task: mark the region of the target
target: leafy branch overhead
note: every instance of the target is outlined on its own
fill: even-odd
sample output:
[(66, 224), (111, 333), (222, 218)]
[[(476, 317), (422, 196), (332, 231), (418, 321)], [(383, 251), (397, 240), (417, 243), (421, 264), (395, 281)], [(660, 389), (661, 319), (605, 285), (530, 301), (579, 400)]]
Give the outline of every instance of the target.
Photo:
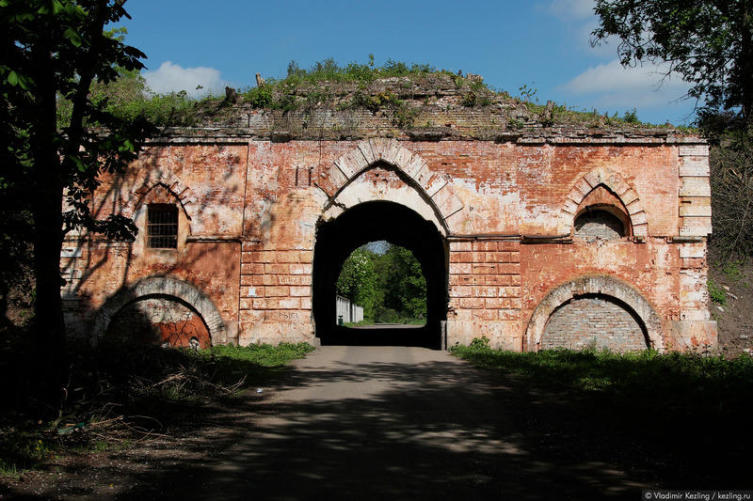
[(636, 2), (632, 0), (596, 0), (595, 13), (600, 19), (600, 26), (592, 32), (592, 45), (597, 45), (615, 36), (619, 41), (617, 50), (621, 62), (625, 67), (645, 62), (667, 62), (666, 76), (676, 73), (691, 84), (689, 96), (703, 102), (704, 113), (722, 110), (736, 112), (747, 124), (753, 117), (753, 4), (748, 0), (705, 0), (689, 2), (682, 0)]
[(99, 217), (92, 209), (90, 195), (99, 185), (101, 174), (117, 172), (135, 159), (146, 138), (154, 131), (144, 116), (122, 117), (108, 108), (108, 98), (97, 98), (92, 92), (94, 85), (111, 85), (124, 72), (135, 72), (143, 68), (141, 51), (125, 44), (117, 34), (104, 28), (129, 15), (124, 8), (125, 0), (0, 0), (0, 54), (0, 95), (4, 104), (0, 107), (0, 135), (1, 193), (5, 203), (26, 214), (33, 247), (36, 288), (35, 315), (42, 370), (50, 373), (51, 392), (66, 370), (63, 366), (64, 326), (60, 293), (60, 254), (65, 233), (78, 229), (104, 233), (111, 238), (131, 238), (135, 229), (129, 219), (117, 216)]

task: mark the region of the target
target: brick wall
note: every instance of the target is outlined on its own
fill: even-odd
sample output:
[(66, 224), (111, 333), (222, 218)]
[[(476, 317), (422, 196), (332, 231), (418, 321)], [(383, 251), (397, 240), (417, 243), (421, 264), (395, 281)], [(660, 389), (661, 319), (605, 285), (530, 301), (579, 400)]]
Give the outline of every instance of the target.
[[(485, 335), (496, 345), (516, 350), (536, 349), (525, 342), (533, 311), (556, 288), (585, 276), (604, 276), (625, 284), (645, 300), (645, 310), (658, 318), (656, 330), (665, 347), (686, 347), (714, 338), (707, 311), (705, 243), (709, 228), (707, 150), (697, 139), (663, 133), (602, 135), (583, 131), (571, 134), (542, 130), (494, 140), (407, 141), (382, 137), (365, 140), (296, 140), (275, 142), (242, 132), (222, 138), (180, 136), (150, 145), (128, 172), (104, 178), (93, 204), (100, 218), (114, 212), (133, 218), (142, 231), (134, 242), (126, 244), (89, 240), (66, 243), (64, 265), (70, 282), (65, 290), (70, 318), (87, 321), (115, 294), (147, 277), (172, 277), (190, 284), (211, 300), (228, 331), (219, 342), (249, 342), (315, 341), (312, 256), (317, 244), (317, 228), (368, 201), (390, 201), (410, 209), (436, 228), (448, 261), (447, 337), (449, 344), (470, 342), (472, 338)], [(164, 187), (164, 195), (179, 204), (181, 233), (177, 250), (155, 250), (144, 247), (144, 204), (157, 185)], [(592, 203), (589, 193), (603, 184), (629, 216), (634, 238), (588, 241), (577, 233), (614, 237), (597, 218), (574, 228), (573, 220), (581, 203)], [(445, 295), (444, 283), (438, 285), (439, 294)]]
[(587, 212), (579, 216), (575, 222), (575, 236), (582, 238), (588, 241), (599, 239), (606, 240), (616, 239), (622, 237), (624, 233), (624, 227), (621, 221), (607, 212), (596, 210), (598, 211)]
[(199, 347), (204, 348), (211, 346), (210, 335), (200, 316), (196, 312), (179, 302), (163, 298), (149, 298), (132, 303), (121, 310), (113, 317), (106, 334), (106, 339), (128, 342), (166, 343), (172, 346), (189, 347), (194, 337)]
[(542, 337), (542, 349), (566, 348), (571, 349), (580, 349), (588, 347), (605, 348), (618, 352), (644, 350), (647, 346), (642, 329), (634, 317), (622, 306), (603, 297), (593, 297), (589, 298), (576, 298), (558, 308), (550, 317)]
[(312, 334), (311, 314), (312, 304), (312, 265), (313, 251), (296, 249), (265, 249), (259, 243), (247, 242), (243, 244), (241, 271), (241, 295), (239, 305), (239, 314), (242, 327), (238, 343), (261, 342), (273, 343), (281, 341), (293, 341)]
[(450, 243), (449, 268), (449, 300), (448, 330), (452, 330), (451, 342), (467, 343), (475, 337), (487, 336), (497, 345), (503, 345), (512, 349), (519, 349), (520, 338), (515, 336), (521, 307), (520, 245), (519, 241), (488, 241), (458, 241)]

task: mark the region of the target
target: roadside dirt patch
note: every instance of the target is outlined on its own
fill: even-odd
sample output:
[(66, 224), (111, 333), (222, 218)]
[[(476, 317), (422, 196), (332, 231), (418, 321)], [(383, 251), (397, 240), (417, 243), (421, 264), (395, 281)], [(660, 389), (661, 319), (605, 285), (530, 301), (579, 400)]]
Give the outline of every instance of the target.
[(735, 357), (743, 353), (753, 354), (753, 262), (738, 262), (723, 264), (714, 263), (710, 257), (709, 276), (713, 288), (720, 292), (713, 294), (709, 309), (713, 319), (718, 322), (720, 351), (728, 358)]

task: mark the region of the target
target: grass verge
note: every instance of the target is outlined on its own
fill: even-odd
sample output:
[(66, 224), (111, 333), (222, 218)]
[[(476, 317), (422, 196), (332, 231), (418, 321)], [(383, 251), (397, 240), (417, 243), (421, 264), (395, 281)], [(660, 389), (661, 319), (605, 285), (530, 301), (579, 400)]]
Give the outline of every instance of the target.
[(267, 386), (288, 371), (287, 362), (304, 356), (314, 348), (305, 343), (295, 344), (236, 346), (216, 346), (206, 350), (166, 349), (155, 346), (108, 344), (93, 348), (85, 344), (69, 346), (70, 378), (64, 389), (62, 401), (52, 404), (39, 398), (42, 383), (35, 375), (34, 351), (20, 338), (16, 343), (7, 343), (0, 354), (0, 375), (6, 383), (3, 399), (7, 406), (0, 414), (0, 476), (17, 476), (24, 470), (36, 468), (60, 454), (81, 454), (122, 448), (145, 438), (184, 433), (201, 426), (202, 418), (219, 405), (232, 404), (246, 389)]
[[(629, 426), (640, 432), (646, 416), (650, 416), (653, 423), (675, 429), (686, 428), (708, 431), (710, 425), (725, 425), (726, 431), (746, 429), (745, 419), (750, 408), (749, 395), (753, 394), (753, 358), (745, 356), (727, 360), (722, 356), (674, 353), (660, 354), (654, 351), (620, 354), (607, 351), (586, 350), (582, 351), (556, 350), (522, 353), (490, 349), (487, 339), (475, 339), (470, 346), (457, 346), (451, 349), (453, 354), (474, 364), (520, 383), (531, 392), (540, 392), (565, 398), (570, 402), (588, 402), (589, 406), (603, 406), (617, 422), (634, 421)], [(713, 432), (722, 431), (717, 427)]]

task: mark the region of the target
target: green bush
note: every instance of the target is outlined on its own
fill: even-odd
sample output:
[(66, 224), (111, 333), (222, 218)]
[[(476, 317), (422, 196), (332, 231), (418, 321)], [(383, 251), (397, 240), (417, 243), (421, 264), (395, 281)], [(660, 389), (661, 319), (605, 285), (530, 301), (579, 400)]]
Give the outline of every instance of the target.
[(724, 289), (718, 286), (709, 278), (707, 281), (707, 286), (710, 297), (712, 301), (721, 305), (726, 305), (726, 293)]

